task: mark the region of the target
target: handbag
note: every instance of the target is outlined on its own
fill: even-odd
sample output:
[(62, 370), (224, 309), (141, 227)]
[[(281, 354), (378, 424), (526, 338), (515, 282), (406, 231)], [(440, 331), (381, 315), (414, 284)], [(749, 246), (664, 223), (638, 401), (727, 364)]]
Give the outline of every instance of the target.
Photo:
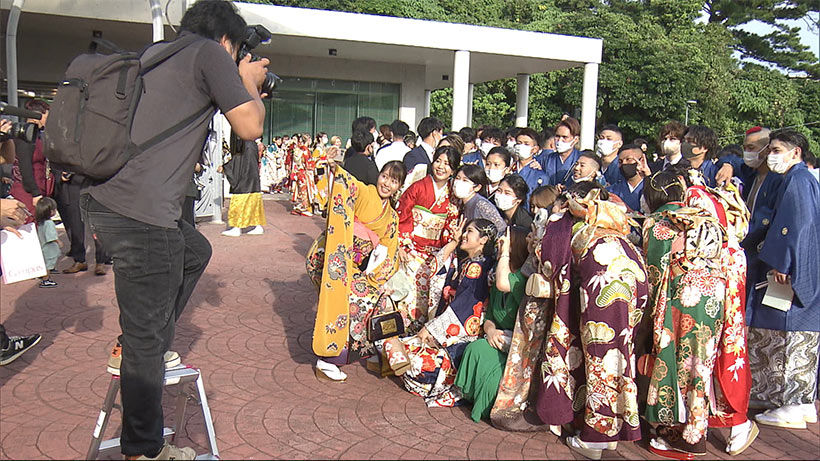
[(538, 272), (531, 274), (527, 281), (525, 289), (526, 295), (537, 298), (549, 298), (552, 294), (552, 286), (549, 280), (542, 274)]
[(374, 315), (368, 319), (367, 326), (367, 338), (369, 342), (373, 342), (397, 336), (403, 335), (405, 332), (404, 320), (401, 314), (396, 308), (395, 303), (389, 295), (382, 294), (376, 304), (376, 310), (385, 304), (390, 304), (391, 311), (375, 314), (374, 308)]

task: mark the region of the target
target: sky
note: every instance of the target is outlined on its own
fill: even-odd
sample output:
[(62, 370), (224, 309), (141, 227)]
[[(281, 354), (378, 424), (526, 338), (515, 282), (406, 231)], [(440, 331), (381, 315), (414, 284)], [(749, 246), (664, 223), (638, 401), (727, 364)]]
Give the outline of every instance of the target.
[[(785, 21), (785, 23), (793, 27), (797, 26), (801, 28), (800, 34), (801, 42), (804, 44), (820, 59), (820, 26), (817, 25), (820, 23), (820, 12), (813, 12), (808, 15), (814, 22), (813, 29), (806, 20)], [(764, 35), (772, 31), (772, 28), (766, 24), (758, 21), (754, 21), (740, 27), (744, 30), (761, 35)]]

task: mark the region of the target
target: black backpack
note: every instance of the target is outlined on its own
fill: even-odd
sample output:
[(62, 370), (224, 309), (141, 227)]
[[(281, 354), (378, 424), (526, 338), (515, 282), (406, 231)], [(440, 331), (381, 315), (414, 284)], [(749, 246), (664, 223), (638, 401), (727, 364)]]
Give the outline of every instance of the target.
[(108, 41), (96, 38), (94, 42), (112, 50), (113, 54), (87, 53), (78, 56), (70, 63), (63, 81), (59, 84), (56, 96), (50, 110), (43, 136), (44, 154), (58, 170), (83, 175), (95, 181), (104, 181), (116, 174), (130, 159), (176, 133), (211, 109), (209, 105), (139, 145), (133, 144), (130, 134), (134, 116), (143, 90), (142, 77), (163, 62), (192, 43), (203, 38), (195, 34), (181, 36), (155, 55), (141, 63), (142, 52), (138, 53), (125, 51)]

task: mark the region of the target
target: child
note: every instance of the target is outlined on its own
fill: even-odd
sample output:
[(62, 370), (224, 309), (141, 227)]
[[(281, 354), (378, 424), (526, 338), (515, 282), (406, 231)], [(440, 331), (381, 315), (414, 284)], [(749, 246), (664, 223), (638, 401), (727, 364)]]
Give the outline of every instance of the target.
[(428, 406), (454, 406), (460, 398), (458, 391), (451, 389), (466, 346), (480, 337), (485, 305), (489, 294), (488, 273), (494, 264), (495, 237), (498, 233), (495, 225), (489, 220), (478, 218), (460, 226), (453, 239), (441, 250), (452, 254), (458, 246), (465, 256), (458, 264), (458, 269), (450, 268), (436, 315), (414, 336), (402, 339), (392, 338), (384, 342), (385, 354), (393, 371), (403, 379), (405, 387), (411, 392), (423, 397)]
[(37, 203), (35, 207), (35, 216), (37, 232), (46, 266), (49, 273), (45, 276), (41, 278), (40, 288), (47, 288), (59, 286), (51, 279), (50, 274), (54, 270), (58, 257), (59, 259), (61, 245), (58, 238), (56, 227), (52, 219), (56, 212), (57, 206), (55, 201), (49, 197), (43, 197)]
[(461, 391), (462, 397), (473, 402), (471, 417), (476, 422), (489, 418), (504, 371), (513, 331), (520, 304), (524, 295), (527, 278), (520, 271), (528, 256), (526, 230), (519, 227), (507, 228), (507, 235), (498, 240), (499, 253), (495, 277), (495, 283), (491, 288), (483, 326), (484, 338), (471, 343), (466, 348), (454, 383)]

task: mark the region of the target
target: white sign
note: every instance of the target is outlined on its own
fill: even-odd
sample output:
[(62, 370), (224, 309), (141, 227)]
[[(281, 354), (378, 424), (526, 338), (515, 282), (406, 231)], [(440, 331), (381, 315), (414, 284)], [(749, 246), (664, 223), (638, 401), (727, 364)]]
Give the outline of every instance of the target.
[(44, 260), (34, 223), (30, 223), (17, 228), (23, 238), (18, 237), (9, 231), (4, 230), (0, 231), (0, 267), (2, 267), (2, 277), (5, 284), (46, 276), (48, 272)]

